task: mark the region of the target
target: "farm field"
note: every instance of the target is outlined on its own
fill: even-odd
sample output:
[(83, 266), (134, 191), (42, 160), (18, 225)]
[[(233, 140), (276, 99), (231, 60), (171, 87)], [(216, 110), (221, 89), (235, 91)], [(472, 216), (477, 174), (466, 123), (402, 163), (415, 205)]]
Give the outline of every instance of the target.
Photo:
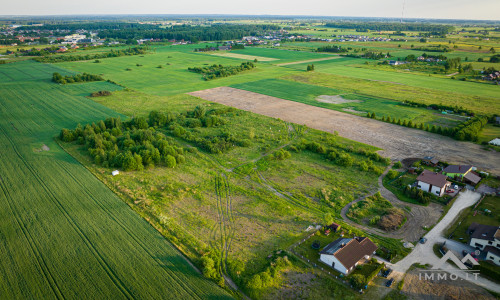
[(52, 66), (31, 62), (22, 62), (0, 66), (2, 80), (0, 84), (0, 178), (0, 229), (1, 235), (0, 252), (2, 256), (0, 263), (0, 293), (2, 298), (157, 298), (232, 298), (229, 294), (214, 283), (203, 278), (170, 243), (73, 158), (60, 148), (54, 139), (62, 127), (72, 127), (79, 123), (91, 122), (110, 116), (123, 116), (82, 96), (97, 90), (120, 90), (118, 86), (105, 82), (98, 82), (61, 86), (50, 82), (51, 73), (60, 69)]
[[(465, 82), (423, 75), (388, 71), (369, 69), (361, 67), (340, 65), (334, 61), (322, 61), (315, 63), (315, 71), (318, 72), (369, 80), (397, 83), (409, 86), (421, 88), (427, 88), (447, 92), (460, 93), (471, 96), (480, 95), (487, 97), (499, 98), (499, 87), (491, 84), (482, 84), (469, 82)], [(294, 68), (301, 68), (305, 70), (306, 65), (294, 65)]]
[(382, 80), (374, 80), (349, 77), (349, 75), (336, 75), (317, 72), (310, 72), (293, 75), (283, 76), (282, 79), (287, 79), (305, 83), (338, 89), (362, 95), (398, 101), (411, 101), (428, 105), (435, 104), (447, 105), (453, 107), (457, 106), (488, 115), (500, 112), (500, 103), (497, 97), (484, 96), (480, 93), (473, 96), (457, 92), (446, 92), (424, 87), (415, 87)]
[(341, 90), (291, 81), (278, 79), (263, 80), (233, 85), (231, 87), (249, 91), (306, 104), (365, 116), (367, 112), (375, 112), (378, 117), (387, 116), (394, 118), (432, 125), (435, 124), (442, 124), (446, 126), (454, 126), (459, 124), (460, 120), (444, 116), (431, 110), (406, 106), (397, 101), (393, 101), (386, 99), (380, 99), (343, 91)]
[[(257, 63), (257, 68), (232, 76), (205, 82), (200, 74), (188, 71), (188, 67), (202, 67), (217, 64), (236, 66), (240, 64), (243, 60), (236, 58), (217, 56), (203, 53), (167, 51), (171, 47), (166, 45), (164, 51), (158, 48), (156, 53), (151, 54), (113, 58), (101, 59), (101, 63), (95, 63), (91, 61), (67, 62), (56, 64), (60, 67), (79, 72), (85, 72), (95, 74), (100, 74), (105, 78), (132, 89), (156, 95), (173, 95), (198, 90), (202, 88), (207, 88), (228, 85), (267, 78), (272, 78), (297, 72), (293, 70), (284, 70), (266, 63)], [(175, 47), (171, 49), (179, 49)]]
[(278, 59), (271, 64), (278, 64), (290, 62), (307, 60), (325, 58), (331, 57), (336, 55), (322, 53), (318, 53), (302, 51), (298, 51), (277, 49), (266, 48), (260, 47), (249, 47), (240, 50), (236, 50), (230, 51), (239, 54), (252, 55), (273, 58)]

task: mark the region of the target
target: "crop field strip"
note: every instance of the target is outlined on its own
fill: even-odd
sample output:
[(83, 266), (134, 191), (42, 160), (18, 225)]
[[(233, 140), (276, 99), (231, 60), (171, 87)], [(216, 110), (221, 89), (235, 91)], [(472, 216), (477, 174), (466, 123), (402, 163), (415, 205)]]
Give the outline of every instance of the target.
[[(99, 88), (108, 88), (113, 85), (105, 82), (62, 87), (39, 80), (45, 76), (39, 73), (37, 82), (32, 82), (33, 76), (27, 77), (28, 81), (0, 84), (0, 137), (2, 141), (0, 155), (0, 195), (5, 201), (0, 202), (0, 250), (3, 258), (0, 262), (0, 292), (2, 297), (51, 298), (182, 298), (230, 297), (214, 284), (202, 278), (166, 240), (74, 159), (59, 148), (53, 138), (61, 127), (87, 122), (118, 114), (79, 95), (88, 87), (88, 93)], [(24, 73), (29, 73), (31, 62), (13, 66)], [(34, 145), (48, 144), (50, 151), (34, 152)], [(1, 72), (7, 70), (2, 65)]]

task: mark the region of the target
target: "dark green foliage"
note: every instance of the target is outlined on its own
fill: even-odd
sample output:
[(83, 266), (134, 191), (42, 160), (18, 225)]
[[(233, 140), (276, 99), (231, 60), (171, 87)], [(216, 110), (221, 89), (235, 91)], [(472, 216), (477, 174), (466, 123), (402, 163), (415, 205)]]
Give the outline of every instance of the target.
[(442, 25), (423, 23), (418, 23), (380, 22), (335, 22), (333, 23), (328, 23), (324, 26), (338, 28), (356, 29), (356, 31), (361, 32), (366, 32), (370, 30), (377, 31), (423, 31), (440, 34), (445, 34), (455, 29), (450, 25)]
[(342, 46), (338, 46), (332, 45), (334, 46), (326, 46), (317, 48), (317, 52), (326, 52), (339, 53), (343, 53), (348, 52), (348, 49), (344, 48), (340, 47)]
[(57, 83), (64, 84), (69, 83), (84, 82), (101, 81), (105, 80), (100, 76), (86, 73), (73, 75), (74, 76), (63, 76), (60, 74), (56, 72), (53, 73), (52, 81)]
[[(60, 135), (61, 140), (68, 142), (72, 142), (78, 140), (80, 144), (83, 144), (96, 164), (106, 167), (120, 168), (126, 171), (141, 170), (145, 167), (151, 167), (164, 164), (166, 167), (172, 168), (185, 161), (182, 148), (178, 147), (172, 139), (150, 127), (146, 118), (142, 117), (137, 117), (127, 122), (123, 122), (118, 118), (109, 118), (104, 121), (100, 121), (96, 124), (87, 124), (83, 130), (80, 125), (74, 130), (62, 129)], [(149, 115), (153, 117), (157, 125), (159, 120), (164, 120), (159, 113), (153, 112)]]
[(82, 55), (55, 55), (39, 57), (34, 59), (39, 62), (48, 63), (66, 62), (73, 61), (79, 61), (88, 60), (99, 59), (132, 55), (146, 54), (146, 47), (133, 47), (135, 48), (130, 48), (122, 50), (111, 50), (110, 52)]
[(91, 97), (94, 97), (109, 96), (113, 94), (109, 91), (97, 91), (99, 92), (95, 92), (91, 93)]
[(241, 72), (255, 68), (255, 64), (252, 62), (245, 62), (238, 66), (229, 66), (217, 65), (215, 64), (211, 66), (207, 67), (192, 67), (194, 68), (189, 67), (188, 70), (194, 72), (202, 74), (204, 80), (212, 80), (218, 78), (226, 77), (237, 74)]

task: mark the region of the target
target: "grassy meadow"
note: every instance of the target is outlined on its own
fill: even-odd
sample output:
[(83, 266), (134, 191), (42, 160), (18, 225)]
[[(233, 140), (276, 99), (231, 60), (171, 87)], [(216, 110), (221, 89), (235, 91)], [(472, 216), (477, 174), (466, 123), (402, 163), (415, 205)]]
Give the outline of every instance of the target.
[(149, 224), (142, 219), (81, 164), (59, 147), (54, 139), (62, 127), (71, 127), (79, 123), (91, 122), (110, 116), (124, 116), (83, 96), (97, 90), (121, 90), (118, 86), (105, 82), (99, 82), (60, 86), (49, 81), (51, 74), (59, 68), (32, 62), (22, 62), (0, 66), (0, 73), (3, 79), (0, 84), (0, 171), (0, 198), (0, 229), (1, 235), (0, 252), (2, 256), (0, 263), (0, 293), (2, 298), (167, 298), (232, 298), (227, 292), (198, 274), (182, 255)]

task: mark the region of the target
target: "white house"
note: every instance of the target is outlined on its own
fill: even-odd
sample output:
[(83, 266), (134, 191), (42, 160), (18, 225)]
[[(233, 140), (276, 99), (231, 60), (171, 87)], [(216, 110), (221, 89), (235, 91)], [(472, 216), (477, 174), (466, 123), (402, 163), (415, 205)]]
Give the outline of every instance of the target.
[(486, 253), (486, 260), (492, 260), (495, 264), (500, 265), (500, 228), (496, 226), (485, 225), (476, 223), (472, 223), (468, 228), (468, 232), (471, 238), (469, 244), (477, 249), (481, 250)]
[(447, 188), (451, 185), (451, 182), (447, 181), (447, 177), (445, 175), (436, 173), (428, 170), (424, 170), (417, 178), (417, 187), (423, 191), (431, 193), (438, 196), (442, 196), (445, 192)]
[(359, 264), (362, 259), (370, 259), (377, 249), (378, 248), (368, 237), (358, 237), (354, 238), (340, 238), (329, 244), (320, 252), (320, 261), (330, 266), (341, 273), (347, 275)]
[(496, 138), (492, 140), (488, 143), (492, 145), (500, 146), (500, 138)]

